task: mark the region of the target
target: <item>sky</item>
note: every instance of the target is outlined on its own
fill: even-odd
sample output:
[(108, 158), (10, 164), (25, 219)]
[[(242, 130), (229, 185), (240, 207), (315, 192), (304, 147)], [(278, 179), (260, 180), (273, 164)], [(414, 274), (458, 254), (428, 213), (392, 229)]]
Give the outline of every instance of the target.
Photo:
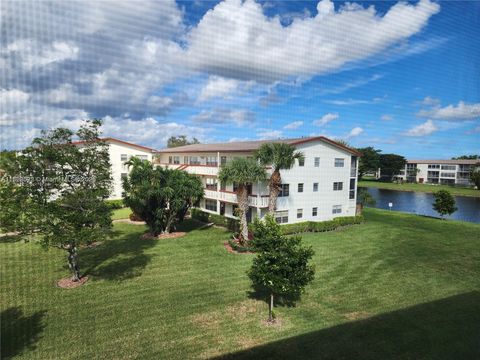
[(65, 1), (61, 2), (3, 0), (0, 4), (1, 28), (0, 61), (0, 149), (21, 149), (43, 130), (61, 126), (75, 129), (87, 118), (102, 118), (104, 135), (160, 149), (171, 135), (186, 135), (204, 142), (221, 142), (323, 135), (335, 139), (343, 139), (356, 148), (370, 146), (410, 158), (448, 158), (459, 155), (480, 153), (480, 2), (440, 1), (421, 0), (416, 2), (251, 1)]

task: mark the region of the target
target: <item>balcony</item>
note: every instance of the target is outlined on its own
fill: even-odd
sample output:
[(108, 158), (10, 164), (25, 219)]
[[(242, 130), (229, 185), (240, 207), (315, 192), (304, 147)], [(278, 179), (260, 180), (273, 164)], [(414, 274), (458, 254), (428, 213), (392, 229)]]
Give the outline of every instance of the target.
[(356, 177), (357, 175), (357, 169), (358, 168), (354, 167), (350, 169), (350, 177)]
[[(238, 203), (236, 193), (225, 191), (217, 191), (206, 189), (204, 191), (206, 198), (211, 199), (219, 200), (224, 202), (236, 204)], [(255, 195), (250, 195), (248, 199), (249, 201), (249, 206), (256, 207), (264, 208), (268, 207), (268, 202), (269, 196), (264, 196), (258, 197)]]
[(191, 174), (200, 175), (213, 176), (217, 176), (219, 168), (215, 166), (205, 165), (199, 165), (179, 164), (157, 164), (163, 167), (167, 167), (171, 169), (176, 169), (183, 170)]

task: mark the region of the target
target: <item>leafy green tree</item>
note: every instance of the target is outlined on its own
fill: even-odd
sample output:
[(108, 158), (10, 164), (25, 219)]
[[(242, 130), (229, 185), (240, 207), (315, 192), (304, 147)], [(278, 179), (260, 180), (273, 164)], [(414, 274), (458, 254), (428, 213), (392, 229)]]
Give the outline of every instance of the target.
[(457, 157), (452, 157), (453, 160), (473, 160), (480, 159), (480, 155), (476, 155), (472, 154), (473, 155), (464, 155)]
[(314, 267), (308, 263), (314, 254), (311, 247), (306, 247), (302, 246), (300, 237), (290, 237), (281, 235), (280, 225), (277, 224), (271, 215), (267, 215), (264, 219), (264, 224), (256, 223), (254, 232), (257, 237), (255, 239), (256, 249), (259, 251), (253, 261), (252, 268), (248, 271), (248, 275), (252, 281), (254, 288), (268, 292), (270, 296), (269, 307), (269, 321), (273, 321), (273, 305), (275, 296), (298, 298), (304, 290), (307, 285), (314, 279)]
[(439, 190), (433, 194), (435, 200), (433, 204), (433, 209), (439, 213), (443, 220), (445, 215), (450, 215), (457, 210), (455, 199), (448, 190)]
[(236, 194), (237, 194), (238, 208), (240, 220), (240, 230), (241, 230), (239, 239), (242, 246), (248, 239), (248, 229), (247, 218), (246, 216), (249, 209), (248, 194), (248, 185), (260, 181), (266, 181), (266, 172), (263, 166), (261, 166), (256, 160), (239, 157), (232, 160), (232, 161), (221, 167), (218, 175), (218, 179), (225, 184), (232, 183), (236, 183), (237, 187)]
[(276, 207), (276, 203), (281, 187), (281, 179), (280, 170), (286, 170), (291, 169), (294, 165), (296, 160), (303, 160), (304, 156), (303, 153), (296, 151), (294, 147), (286, 143), (265, 143), (256, 151), (255, 156), (258, 161), (264, 166), (271, 165), (273, 169), (272, 175), (270, 176), (269, 183), (269, 213), (273, 215)]
[(470, 177), (471, 182), (475, 185), (478, 190), (480, 190), (480, 164), (477, 164), (477, 168), (471, 172)]
[(193, 137), (191, 141), (189, 141), (186, 135), (181, 135), (179, 136), (171, 136), (167, 141), (167, 147), (170, 148), (194, 144), (198, 144), (200, 143), (197, 138)]
[(366, 173), (376, 172), (380, 166), (380, 154), (381, 150), (370, 147), (361, 148), (357, 149), (362, 155), (359, 160), (358, 174), (360, 180)]
[(376, 204), (376, 200), (372, 197), (368, 191), (368, 190), (369, 189), (361, 187), (363, 188), (358, 188), (357, 193), (357, 202), (360, 206), (360, 211), (362, 210), (364, 206), (373, 206)]
[[(68, 264), (72, 272), (72, 280), (77, 281), (81, 278), (77, 247), (81, 244), (86, 244), (103, 239), (108, 236), (111, 228), (111, 210), (104, 200), (108, 197), (111, 190), (111, 178), (108, 145), (99, 138), (100, 120), (92, 120), (84, 123), (77, 132), (62, 128), (43, 132), (41, 137), (34, 139), (31, 145), (21, 152), (7, 171), (7, 176), (2, 183), (0, 193), (0, 203), (2, 210), (1, 222), (2, 228), (19, 232), (19, 235), (27, 238), (34, 233), (44, 245), (57, 247), (68, 251)], [(80, 146), (75, 145), (71, 139), (75, 136), (84, 143)]]
[(124, 202), (136, 214), (145, 221), (151, 232), (155, 237), (161, 233), (168, 233), (172, 231), (177, 223), (183, 221), (186, 214), (191, 207), (196, 205), (203, 197), (204, 192), (201, 181), (197, 176), (192, 175), (180, 170), (175, 170), (159, 167), (155, 167), (151, 162), (133, 157), (126, 163), (131, 167), (131, 171), (128, 177), (123, 179), (124, 197)]
[(396, 175), (400, 173), (401, 170), (405, 168), (406, 160), (404, 157), (396, 154), (380, 154), (380, 162), (381, 174), (382, 178), (386, 178), (390, 180)]

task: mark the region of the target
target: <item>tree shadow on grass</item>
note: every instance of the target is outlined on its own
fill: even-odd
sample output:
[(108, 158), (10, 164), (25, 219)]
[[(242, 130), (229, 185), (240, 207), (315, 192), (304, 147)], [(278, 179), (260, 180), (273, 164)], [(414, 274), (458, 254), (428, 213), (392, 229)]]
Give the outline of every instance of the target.
[(123, 280), (136, 277), (140, 275), (151, 259), (151, 255), (145, 254), (145, 251), (155, 245), (157, 240), (141, 239), (141, 233), (137, 232), (127, 234), (116, 231), (113, 235), (113, 239), (105, 242), (98, 247), (82, 249), (80, 255), (80, 264), (83, 275), (92, 276), (96, 278), (110, 280)]
[(29, 316), (25, 316), (19, 307), (11, 307), (1, 312), (1, 359), (9, 359), (24, 352), (26, 350), (33, 350), (44, 328), (42, 320), (46, 313), (46, 311), (39, 311)]
[[(270, 293), (267, 289), (258, 286), (252, 285), (251, 290), (247, 291), (247, 296), (251, 299), (262, 301), (264, 301), (268, 306), (270, 302)], [(282, 306), (289, 307), (295, 307), (297, 303), (301, 298), (300, 294), (289, 294), (291, 295), (274, 296), (274, 307)]]
[(15, 243), (21, 241), (25, 239), (23, 238), (19, 235), (1, 234), (0, 237), (0, 243)]
[(281, 340), (235, 353), (225, 355), (219, 358), (234, 359), (480, 359), (480, 292), (474, 291), (372, 317), (367, 319), (349, 322), (329, 328)]

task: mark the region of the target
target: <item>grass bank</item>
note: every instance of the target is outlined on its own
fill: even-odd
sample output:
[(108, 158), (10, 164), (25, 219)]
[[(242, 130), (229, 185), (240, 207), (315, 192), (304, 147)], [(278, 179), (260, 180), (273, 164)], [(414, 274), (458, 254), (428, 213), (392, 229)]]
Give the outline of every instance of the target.
[(70, 290), (57, 289), (54, 281), (68, 275), (64, 252), (56, 249), (45, 251), (37, 244), (0, 239), (0, 282), (2, 321), (2, 356), (23, 359), (48, 359), (120, 358), (171, 359), (205, 358), (226, 356), (230, 358), (288, 358), (297, 359), (330, 358), (380, 359), (393, 358), (479, 358), (478, 335), (480, 331), (480, 224), (445, 221), (374, 209), (365, 209), (366, 223), (331, 232), (303, 234), (304, 241), (315, 249), (316, 277), (296, 307), (276, 306), (275, 311), (280, 321), (279, 326), (266, 326), (261, 322), (267, 317), (267, 304), (252, 295), (246, 273), (254, 255), (229, 254), (222, 245), (230, 233), (215, 227), (199, 229), (198, 224), (191, 221), (182, 226), (187, 236), (175, 239), (139, 240), (145, 227), (125, 224), (115, 224), (115, 237), (95, 249), (81, 249), (81, 266), (90, 278), (85, 286)]
[(446, 185), (436, 185), (426, 184), (406, 183), (400, 184), (394, 183), (382, 182), (375, 180), (369, 180), (365, 179), (358, 182), (358, 187), (369, 187), (392, 190), (432, 193), (439, 190), (447, 190), (453, 194), (453, 195), (464, 196), (480, 197), (480, 190), (470, 188), (454, 187)]

